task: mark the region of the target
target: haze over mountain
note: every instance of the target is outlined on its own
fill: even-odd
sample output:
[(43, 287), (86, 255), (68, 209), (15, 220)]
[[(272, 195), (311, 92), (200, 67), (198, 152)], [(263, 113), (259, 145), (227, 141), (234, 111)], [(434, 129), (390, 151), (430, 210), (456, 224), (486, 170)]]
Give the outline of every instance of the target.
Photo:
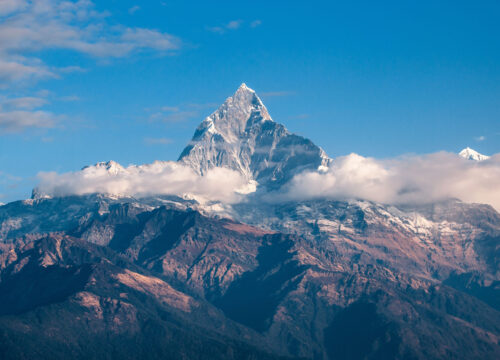
[(490, 178), (499, 168), (495, 157), (481, 161), (469, 161), (456, 154), (443, 153), (386, 163), (354, 154), (332, 160), (311, 141), (291, 133), (273, 120), (255, 92), (243, 84), (219, 109), (203, 121), (177, 162), (160, 160), (152, 164), (125, 167), (110, 161), (65, 174), (47, 173), (40, 176), (41, 182), (31, 199), (0, 205), (0, 354), (4, 359), (26, 357), (52, 359), (102, 357), (130, 358), (243, 359), (303, 358), (312, 359), (497, 359), (500, 355), (500, 303), (499, 298), (500, 214), (489, 205), (469, 204), (453, 198), (454, 191), (492, 198), (498, 195), (498, 177)]

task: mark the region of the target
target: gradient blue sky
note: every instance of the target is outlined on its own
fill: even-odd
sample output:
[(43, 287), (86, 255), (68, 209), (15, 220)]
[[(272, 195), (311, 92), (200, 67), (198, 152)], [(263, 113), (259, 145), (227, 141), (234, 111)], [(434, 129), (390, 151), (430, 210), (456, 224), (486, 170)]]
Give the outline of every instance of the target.
[[(429, 153), (442, 150), (456, 152), (467, 146), (486, 154), (500, 153), (500, 3), (496, 1), (219, 1), (100, 1), (94, 5), (86, 0), (75, 5), (49, 0), (29, 1), (3, 0), (0, 4), (0, 203), (28, 197), (39, 171), (65, 172), (78, 169), (85, 165), (112, 159), (124, 164), (176, 159), (200, 121), (214, 110), (244, 82), (260, 95), (275, 120), (284, 124), (292, 131), (312, 139), (332, 157), (353, 152), (379, 158), (392, 157), (409, 153)], [(31, 33), (17, 30), (28, 27)]]

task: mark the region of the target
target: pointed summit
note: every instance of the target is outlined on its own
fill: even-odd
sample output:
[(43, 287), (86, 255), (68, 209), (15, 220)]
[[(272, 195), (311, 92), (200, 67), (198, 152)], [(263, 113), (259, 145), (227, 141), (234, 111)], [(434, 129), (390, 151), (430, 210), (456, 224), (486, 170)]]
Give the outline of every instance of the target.
[(255, 92), (243, 83), (231, 97), (227, 98), (225, 102), (219, 108), (219, 109), (210, 116), (202, 123), (198, 129), (203, 131), (204, 127), (220, 134), (226, 141), (231, 142), (237, 141), (240, 135), (245, 132), (247, 128), (258, 122), (272, 120), (265, 106)]
[(268, 187), (278, 187), (297, 173), (304, 170), (313, 170), (327, 167), (331, 161), (323, 151), (309, 140), (290, 133), (284, 126), (273, 121), (264, 105), (256, 93), (243, 82), (232, 97), (227, 98), (225, 102), (199, 125), (190, 143), (180, 155), (179, 161), (188, 165), (201, 174), (214, 167), (226, 167), (237, 171), (244, 175), (248, 180), (255, 180)]
[(255, 92), (255, 91), (247, 86), (246, 83), (242, 83), (239, 87), (237, 91), (237, 92), (240, 91), (244, 91)]
[(488, 159), (489, 159), (489, 156), (484, 155), (474, 150), (469, 147), (466, 147), (466, 148), (459, 152), (459, 156), (468, 160), (481, 161)]
[(213, 113), (204, 120), (197, 128), (192, 140), (194, 141), (212, 137), (216, 134), (227, 142), (231, 143), (237, 141), (242, 134), (248, 130), (248, 128), (260, 122), (268, 121), (272, 121), (267, 109), (254, 91), (242, 83), (235, 93), (230, 97)]

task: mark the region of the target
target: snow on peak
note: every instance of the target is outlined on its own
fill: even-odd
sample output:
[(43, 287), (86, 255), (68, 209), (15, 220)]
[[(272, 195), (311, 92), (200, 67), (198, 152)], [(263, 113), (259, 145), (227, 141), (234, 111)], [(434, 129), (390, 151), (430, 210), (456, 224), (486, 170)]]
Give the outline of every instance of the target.
[(239, 87), (237, 91), (246, 91), (250, 92), (255, 93), (255, 91), (247, 86), (246, 83), (242, 83)]
[(458, 153), (463, 158), (468, 160), (481, 161), (488, 159), (489, 159), (489, 156), (484, 155), (468, 147), (467, 147)]
[(124, 167), (118, 163), (112, 160), (105, 162), (100, 162), (92, 166), (86, 166), (82, 168), (82, 170), (91, 169), (104, 169), (109, 173), (115, 175), (124, 171)]
[(307, 139), (290, 133), (284, 126), (272, 120), (267, 109), (258, 96), (256, 92), (243, 83), (231, 97), (227, 98), (225, 102), (199, 125), (191, 141), (178, 158), (180, 162), (187, 164), (199, 174), (203, 174), (208, 170), (214, 167), (226, 167), (243, 174), (247, 180), (255, 180), (261, 184), (283, 184), (299, 171), (327, 168), (331, 161), (326, 155), (323, 150)]
[(249, 127), (258, 122), (272, 120), (265, 106), (255, 92), (243, 83), (231, 97), (227, 98), (225, 102), (212, 114), (202, 123), (198, 129), (201, 136), (206, 132), (211, 134), (216, 133), (223, 137), (226, 142), (235, 142)]

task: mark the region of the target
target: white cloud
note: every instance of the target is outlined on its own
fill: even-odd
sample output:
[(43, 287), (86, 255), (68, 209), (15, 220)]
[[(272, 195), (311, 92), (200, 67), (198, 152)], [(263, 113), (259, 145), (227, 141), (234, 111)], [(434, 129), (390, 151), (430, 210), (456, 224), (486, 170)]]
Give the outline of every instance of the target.
[(48, 103), (46, 99), (39, 97), (21, 97), (17, 98), (0, 98), (0, 134), (13, 133), (18, 133), (28, 129), (40, 128), (52, 128), (56, 126), (57, 120), (57, 116), (49, 112), (36, 109)]
[(158, 112), (151, 115), (150, 118), (151, 121), (159, 121), (167, 123), (176, 123), (183, 122), (198, 116), (198, 112), (196, 111), (177, 111), (179, 112), (168, 113)]
[(452, 198), (457, 198), (463, 201), (489, 204), (500, 211), (500, 153), (487, 160), (479, 162), (462, 159), (455, 154), (442, 152), (423, 156), (404, 157), (388, 160), (379, 160), (365, 157), (355, 154), (337, 158), (327, 173), (309, 172), (298, 174), (281, 193), (276, 193), (271, 197), (273, 201), (294, 200), (301, 200), (319, 198), (348, 199), (363, 199), (382, 203), (397, 204), (408, 203), (412, 204), (427, 203)]
[(310, 118), (311, 115), (306, 113), (301, 113), (303, 114), (300, 114), (288, 117), (291, 119), (303, 120), (304, 119)]
[(79, 96), (75, 95), (69, 95), (67, 96), (63, 96), (58, 98), (59, 101), (68, 102), (73, 102), (81, 100)]
[(259, 94), (263, 97), (280, 97), (293, 95), (296, 93), (293, 91), (283, 90), (284, 91), (279, 91), (263, 92)]
[[(5, 191), (7, 193), (0, 193), (0, 199), (3, 199), (2, 200), (7, 198), (7, 196), (11, 196), (14, 190), (17, 189), (22, 182), (24, 178), (0, 171), (0, 191), (3, 192)], [(0, 201), (0, 206), (3, 205), (2, 201), (1, 203)]]
[(259, 26), (263, 23), (262, 22), (261, 20), (255, 20), (250, 23), (250, 27), (254, 28)]
[(225, 28), (224, 27), (216, 26), (214, 27), (208, 27), (207, 29), (212, 32), (222, 34), (226, 32)]
[(474, 140), (481, 142), (479, 141), (483, 141), (487, 138), (484, 136), (477, 136), (479, 137), (475, 137)]
[[(26, 59), (20, 57), (14, 58), (12, 57), (10, 60), (0, 59), (0, 87), (4, 87), (10, 83), (15, 83), (44, 78), (54, 77), (58, 76), (54, 72), (50, 71), (46, 66), (38, 62), (30, 64), (27, 63)], [(0, 56), (2, 56), (2, 52), (0, 50)]]
[(162, 108), (161, 106), (161, 111), (168, 112), (177, 112), (179, 111), (179, 107), (175, 106), (163, 106)]
[(163, 106), (159, 108), (146, 108), (145, 110), (149, 112), (153, 112), (149, 115), (149, 121), (160, 121), (166, 123), (177, 123), (184, 122), (190, 119), (200, 117), (200, 111), (209, 108), (213, 108), (217, 106), (217, 104), (211, 103), (202, 104), (192, 103), (185, 103), (177, 106)]
[[(6, 83), (52, 76), (60, 71), (52, 69), (33, 57), (34, 52), (50, 49), (61, 49), (70, 50), (96, 57), (122, 57), (145, 50), (164, 51), (177, 50), (180, 46), (180, 40), (172, 35), (152, 29), (129, 27), (117, 24), (111, 24), (108, 13), (95, 11), (93, 2), (89, 0), (69, 1), (46, 0), (28, 1), (19, 1), (1, 0), (0, 5), (0, 56), (0, 82)], [(76, 67), (62, 68), (61, 72), (76, 69)]]
[(141, 9), (140, 6), (136, 5), (134, 6), (133, 6), (128, 10), (129, 14), (133, 15), (135, 13)]
[(232, 20), (234, 21), (230, 21), (226, 26), (227, 29), (237, 29), (241, 26), (242, 22), (242, 20)]
[(16, 133), (21, 132), (27, 129), (40, 128), (53, 128), (56, 124), (56, 117), (52, 113), (44, 111), (35, 111), (13, 110), (14, 111), (0, 112), (0, 133)]
[(173, 141), (172, 139), (166, 138), (154, 138), (146, 137), (148, 138), (144, 138), (144, 142), (148, 145), (167, 145), (172, 143)]
[(79, 66), (65, 66), (67, 67), (63, 67), (57, 68), (57, 72), (62, 74), (69, 73), (74, 73), (78, 72), (81, 73), (87, 71)]
[(236, 30), (240, 28), (244, 21), (240, 20), (233, 20), (229, 22), (228, 23), (221, 26), (209, 27), (207, 28), (209, 31), (217, 33), (222, 34), (226, 33), (229, 30)]
[(20, 0), (1, 0), (0, 3), (0, 17), (3, 16), (13, 13), (20, 10), (24, 9), (27, 5), (26, 1)]
[(37, 190), (39, 194), (54, 196), (81, 195), (95, 193), (101, 193), (124, 196), (143, 197), (153, 195), (175, 195), (195, 198), (201, 202), (210, 200), (228, 203), (234, 202), (240, 199), (242, 191), (247, 190), (248, 185), (244, 177), (234, 171), (223, 168), (215, 168), (209, 171), (203, 176), (197, 175), (191, 168), (176, 162), (156, 162), (152, 164), (139, 166), (132, 165), (124, 168), (115, 163), (111, 165), (103, 164), (86, 168), (80, 171), (61, 174), (53, 172), (43, 172), (38, 174), (39, 184)]
[[(422, 156), (401, 157), (387, 160), (379, 160), (354, 154), (338, 158), (327, 172), (305, 172), (297, 175), (281, 191), (264, 194), (261, 199), (272, 202), (297, 201), (322, 198), (343, 200), (360, 199), (389, 204), (424, 204), (456, 197), (462, 201), (489, 204), (500, 211), (500, 154), (494, 155), (490, 159), (479, 162), (467, 160), (450, 153), (441, 152)], [(81, 171), (59, 174), (52, 172), (39, 174), (39, 193), (51, 196), (81, 195), (93, 193), (104, 193), (140, 197), (166, 194), (193, 197), (202, 202), (209, 200), (230, 203), (244, 201), (244, 194), (253, 192), (255, 184), (249, 183), (240, 173), (224, 168), (214, 168), (201, 177), (185, 165), (171, 161), (139, 166), (134, 165), (124, 168), (117, 164), (112, 165), (104, 164), (87, 168)]]
[(28, 109), (29, 110), (40, 107), (46, 104), (48, 100), (38, 97), (22, 97), (18, 98), (12, 98), (1, 100), (0, 98), (0, 109), (3, 108)]

